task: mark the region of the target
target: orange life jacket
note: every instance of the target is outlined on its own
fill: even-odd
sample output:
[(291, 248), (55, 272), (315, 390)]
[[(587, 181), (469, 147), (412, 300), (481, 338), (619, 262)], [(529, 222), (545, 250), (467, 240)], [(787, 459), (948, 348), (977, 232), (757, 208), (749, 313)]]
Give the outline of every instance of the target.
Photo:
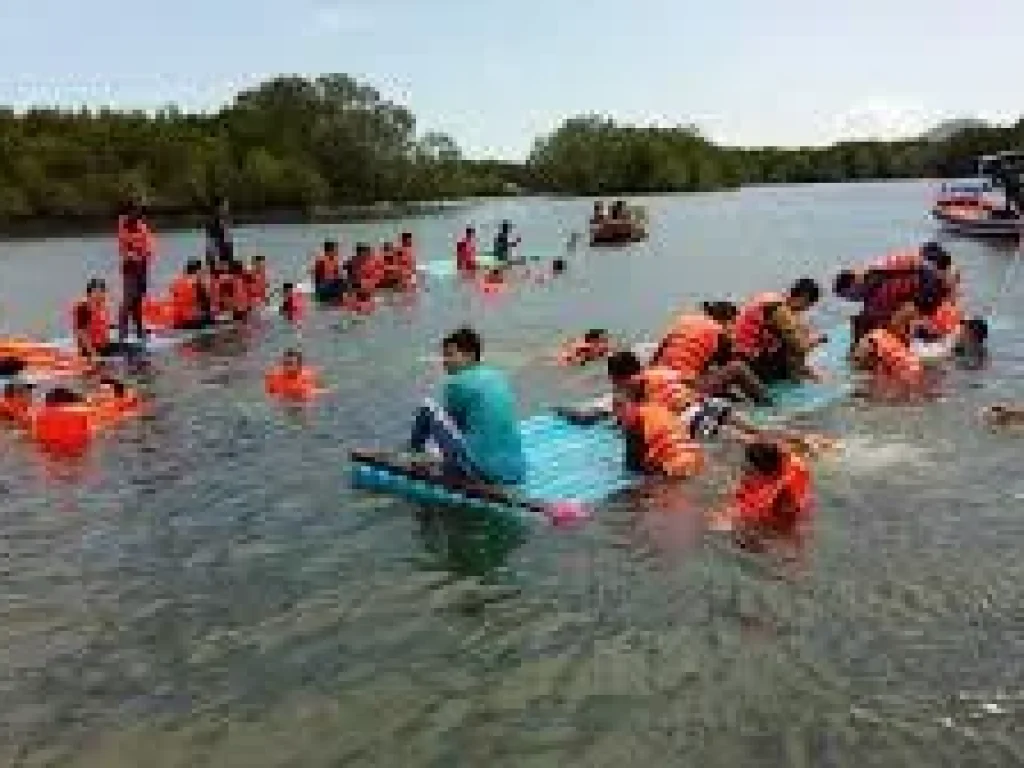
[(248, 288), (248, 294), (251, 306), (262, 306), (267, 302), (268, 296), (268, 283), (266, 273), (261, 271), (257, 272), (249, 269), (246, 274), (246, 280)]
[(166, 328), (174, 325), (174, 309), (171, 301), (158, 299), (154, 297), (146, 296), (143, 300), (142, 308), (143, 318), (147, 326), (158, 328)]
[(86, 405), (69, 404), (55, 405), (43, 404), (35, 410), (31, 428), (31, 435), (42, 447), (52, 450), (71, 452), (79, 452), (88, 445), (96, 430), (94, 411)]
[(94, 423), (97, 430), (111, 426), (125, 418), (138, 412), (140, 408), (140, 401), (137, 394), (133, 391), (126, 389), (121, 397), (96, 394), (89, 398), (88, 404), (92, 411)]
[(212, 303), (220, 312), (245, 312), (249, 309), (248, 289), (243, 275), (223, 273), (216, 276), (213, 285), (213, 298)]
[[(813, 499), (811, 474), (805, 462), (793, 453), (787, 453), (780, 473), (776, 476), (767, 476), (756, 473), (748, 473), (743, 476), (733, 494), (733, 504), (739, 512), (740, 521), (746, 525), (773, 529), (783, 532), (790, 531), (809, 514)], [(784, 493), (788, 504), (780, 506)]]
[(291, 375), (280, 365), (267, 372), (265, 379), (265, 387), (268, 394), (280, 398), (290, 400), (305, 400), (315, 396), (317, 389), (317, 380), (316, 373), (313, 369), (303, 368), (295, 375)]
[(33, 407), (30, 401), (26, 402), (20, 399), (11, 399), (3, 396), (0, 400), (0, 421), (6, 421), (20, 428), (28, 428), (31, 426)]
[(700, 314), (687, 314), (680, 317), (674, 322), (663, 341), (656, 358), (653, 362), (676, 370), (688, 378), (695, 378), (705, 372), (711, 360), (717, 351), (722, 337), (725, 332), (721, 324), (706, 315)]
[(372, 292), (375, 291), (386, 276), (387, 270), (387, 266), (381, 255), (375, 250), (365, 259), (359, 272), (358, 279), (360, 286), (363, 290)]
[(932, 314), (922, 318), (924, 327), (934, 335), (944, 337), (948, 336), (956, 332), (959, 328), (963, 318), (963, 314), (955, 302), (947, 300), (941, 303)]
[(288, 321), (293, 323), (301, 321), (305, 313), (305, 300), (301, 294), (294, 292), (283, 299), (280, 309), (281, 313)]
[(353, 293), (346, 294), (341, 303), (342, 309), (360, 314), (370, 314), (376, 309), (376, 302), (372, 296), (364, 299), (360, 299)]
[(138, 220), (136, 229), (130, 229), (127, 225), (127, 217), (121, 216), (118, 221), (117, 238), (119, 255), (121, 259), (122, 265), (132, 262), (146, 264), (153, 258), (155, 250), (153, 235), (147, 223)]
[(173, 326), (178, 327), (195, 322), (199, 316), (199, 280), (195, 276), (183, 274), (175, 277), (172, 281), (169, 288), (172, 322)]
[(766, 352), (774, 351), (780, 343), (777, 332), (771, 327), (767, 312), (768, 308), (784, 303), (784, 297), (776, 293), (763, 293), (755, 296), (744, 305), (738, 314), (732, 330), (733, 347), (736, 355), (748, 359), (753, 359)]
[(876, 329), (866, 336), (873, 346), (875, 354), (875, 373), (888, 378), (908, 382), (912, 382), (922, 375), (923, 369), (921, 361), (911, 348), (909, 344), (887, 329)]
[(626, 434), (627, 450), (627, 462), (640, 464), (629, 468), (674, 478), (690, 477), (700, 472), (704, 464), (704, 455), (700, 446), (685, 437), (678, 418), (675, 413), (659, 403), (649, 402), (645, 403), (631, 403), (619, 412), (620, 424)]
[(315, 260), (313, 269), (314, 285), (322, 281), (333, 281), (339, 279), (340, 275), (340, 262), (335, 258), (329, 260), (325, 254), (322, 254)]
[(89, 315), (89, 323), (85, 331), (91, 345), (97, 349), (108, 345), (110, 341), (110, 317), (105, 302), (97, 306), (92, 304), (86, 299), (82, 299), (74, 305), (72, 316), (72, 325), (76, 333), (80, 330), (77, 326), (77, 316), (79, 309), (83, 307), (87, 308)]

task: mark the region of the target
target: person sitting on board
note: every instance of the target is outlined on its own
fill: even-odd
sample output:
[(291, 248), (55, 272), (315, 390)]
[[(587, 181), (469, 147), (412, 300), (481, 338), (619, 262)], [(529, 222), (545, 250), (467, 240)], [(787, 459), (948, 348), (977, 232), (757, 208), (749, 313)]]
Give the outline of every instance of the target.
[(303, 297), (295, 289), (293, 282), (285, 282), (282, 287), (282, 299), (280, 307), (280, 314), (289, 322), (294, 324), (300, 322), (304, 315), (305, 307)]
[(456, 269), (459, 274), (474, 274), (479, 267), (477, 249), (476, 232), (474, 227), (467, 227), (463, 236), (457, 241), (455, 254), (456, 264)]
[(839, 272), (834, 280), (833, 289), (836, 296), (862, 305), (861, 312), (850, 321), (853, 347), (870, 331), (886, 326), (891, 316), (909, 301), (930, 301), (933, 297), (947, 295), (953, 281), (951, 257), (943, 249), (926, 244), (922, 248), (907, 252), (897, 253), (860, 269), (846, 269)]
[(430, 399), (417, 411), (409, 443), (410, 450), (421, 455), (430, 445), (439, 455), (442, 473), (453, 477), (495, 484), (518, 484), (525, 479), (526, 465), (515, 396), (505, 373), (482, 362), (482, 340), (475, 330), (463, 327), (449, 334), (442, 342), (443, 364), (447, 375), (441, 405)]
[(5, 385), (3, 395), (0, 399), (0, 422), (8, 423), (16, 427), (26, 429), (30, 428), (32, 412), (34, 407), (33, 393), (34, 385), (28, 382), (16, 378)]
[(913, 330), (918, 320), (918, 310), (914, 302), (905, 302), (901, 308), (891, 316), (886, 326), (874, 329), (861, 339), (854, 351), (852, 360), (855, 368), (873, 373), (878, 384), (917, 387), (923, 379), (924, 369), (921, 359), (913, 348)]
[(817, 380), (818, 375), (808, 363), (808, 357), (813, 348), (822, 341), (822, 337), (814, 335), (804, 323), (802, 316), (820, 300), (820, 288), (815, 280), (805, 277), (796, 280), (785, 296), (773, 293), (759, 294), (748, 301), (739, 311), (731, 333), (734, 359), (742, 360), (764, 385), (787, 381)]
[(645, 383), (636, 379), (631, 379), (614, 394), (614, 407), (619, 427), (623, 432), (625, 443), (625, 466), (627, 471), (673, 479), (685, 479), (700, 474), (705, 464), (704, 453), (701, 447), (685, 433), (675, 413), (652, 396)]
[(319, 303), (327, 304), (340, 302), (345, 292), (345, 284), (339, 259), (339, 250), (337, 240), (325, 240), (321, 252), (315, 260), (312, 270), (313, 291), (315, 300)]
[(583, 366), (607, 358), (611, 351), (612, 345), (611, 339), (606, 329), (589, 329), (582, 338), (572, 339), (566, 342), (558, 354), (557, 359), (560, 364), (568, 366)]
[(651, 358), (651, 364), (668, 367), (677, 371), (700, 391), (716, 397), (732, 397), (737, 391), (743, 398), (767, 406), (771, 401), (761, 381), (744, 360), (734, 359), (731, 331), (739, 310), (730, 301), (704, 302), (701, 312), (683, 313), (674, 320)]
[(417, 269), (417, 258), (414, 240), (412, 233), (408, 232), (402, 232), (399, 239), (399, 244), (396, 250), (397, 254), (397, 262), (406, 281), (410, 275), (415, 276)]
[(95, 278), (88, 281), (85, 297), (74, 304), (73, 312), (73, 332), (79, 354), (91, 364), (97, 362), (98, 358), (115, 356), (124, 352), (129, 348), (125, 343), (112, 341), (110, 333), (110, 315), (108, 306), (106, 284), (104, 280)]
[(504, 265), (514, 263), (521, 263), (522, 259), (511, 259), (511, 253), (512, 249), (518, 247), (521, 243), (521, 238), (517, 236), (513, 236), (511, 232), (511, 224), (509, 220), (505, 220), (501, 223), (499, 231), (494, 240), (493, 249), (494, 260), (498, 264)]
[(171, 324), (172, 328), (181, 330), (201, 328), (201, 319), (199, 301), (201, 262), (197, 258), (187, 261), (183, 272), (175, 276), (171, 281), (168, 291), (170, 304)]
[(709, 527), (713, 530), (734, 532), (743, 538), (768, 536), (799, 537), (809, 521), (813, 502), (813, 479), (807, 464), (800, 456), (771, 440), (760, 440), (750, 443), (745, 450), (745, 464), (743, 472), (727, 503), (723, 507), (710, 515)]

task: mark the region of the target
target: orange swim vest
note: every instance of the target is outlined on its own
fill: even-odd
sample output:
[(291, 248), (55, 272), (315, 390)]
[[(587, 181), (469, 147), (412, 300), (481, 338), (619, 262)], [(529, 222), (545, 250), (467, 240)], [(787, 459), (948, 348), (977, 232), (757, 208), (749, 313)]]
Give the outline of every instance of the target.
[(86, 449), (96, 431), (95, 413), (88, 405), (69, 404), (49, 405), (45, 404), (35, 409), (31, 427), (31, 435), (40, 446), (53, 451), (76, 453)]
[(868, 334), (866, 338), (872, 344), (875, 354), (875, 363), (874, 372), (884, 377), (905, 382), (912, 382), (918, 379), (924, 370), (920, 360), (907, 343), (887, 329), (876, 329)]
[(954, 333), (958, 330), (963, 319), (963, 314), (955, 302), (947, 300), (941, 303), (933, 313), (923, 318), (923, 324), (926, 329), (936, 336), (946, 337)]
[(77, 323), (79, 311), (84, 308), (88, 311), (89, 322), (85, 332), (94, 348), (100, 348), (106, 346), (110, 340), (110, 318), (105, 303), (98, 306), (92, 305), (87, 299), (82, 299), (74, 305), (72, 313), (72, 327), (78, 333), (79, 329)]
[(281, 365), (269, 370), (265, 378), (265, 387), (268, 394), (272, 396), (287, 400), (309, 400), (318, 393), (316, 370), (305, 368), (300, 369), (297, 375), (289, 374)]
[[(805, 462), (794, 454), (787, 453), (780, 473), (776, 476), (767, 476), (755, 473), (748, 473), (741, 479), (733, 495), (733, 505), (739, 513), (740, 522), (745, 525), (772, 529), (787, 533), (808, 516), (812, 505), (812, 481), (811, 474)], [(784, 495), (788, 504), (780, 505)]]
[(700, 472), (704, 465), (704, 454), (699, 445), (685, 438), (677, 416), (666, 407), (658, 403), (631, 403), (619, 412), (620, 424), (626, 433), (627, 453), (632, 455), (632, 462), (639, 462), (643, 472), (674, 478), (690, 477)]
[(654, 362), (676, 370), (685, 376), (692, 379), (704, 373), (718, 349), (722, 337), (725, 331), (721, 324), (706, 315), (688, 314), (678, 317), (665, 336)]
[(779, 342), (776, 332), (771, 327), (767, 313), (769, 307), (783, 304), (785, 300), (783, 296), (777, 293), (762, 293), (755, 296), (743, 306), (737, 316), (732, 332), (734, 350), (737, 356), (749, 359), (756, 358), (765, 352), (773, 351)]

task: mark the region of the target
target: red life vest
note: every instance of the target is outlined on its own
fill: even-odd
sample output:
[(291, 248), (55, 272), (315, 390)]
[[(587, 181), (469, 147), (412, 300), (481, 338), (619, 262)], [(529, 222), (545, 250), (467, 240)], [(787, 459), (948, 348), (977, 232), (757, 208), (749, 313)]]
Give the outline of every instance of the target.
[(779, 347), (780, 340), (776, 331), (771, 326), (767, 309), (784, 303), (784, 297), (776, 293), (763, 293), (755, 296), (742, 307), (736, 319), (732, 332), (733, 345), (736, 356), (748, 359), (754, 359), (764, 353), (773, 351)]
[(676, 370), (685, 376), (692, 379), (704, 373), (718, 349), (724, 329), (717, 321), (705, 315), (689, 314), (680, 317), (675, 321), (664, 339), (654, 362)]

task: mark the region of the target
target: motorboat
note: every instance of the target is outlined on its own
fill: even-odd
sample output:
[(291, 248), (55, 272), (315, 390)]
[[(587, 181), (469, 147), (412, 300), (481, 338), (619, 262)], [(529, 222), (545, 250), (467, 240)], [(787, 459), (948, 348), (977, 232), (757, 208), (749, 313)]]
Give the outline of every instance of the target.
[[(1011, 238), (1020, 236), (1024, 222), (1019, 212), (1024, 208), (1021, 190), (1024, 179), (1024, 152), (1013, 151), (979, 157), (977, 180), (943, 184), (930, 213), (945, 231), (962, 236), (992, 238)], [(1001, 200), (993, 191), (1000, 187), (1004, 193)]]

